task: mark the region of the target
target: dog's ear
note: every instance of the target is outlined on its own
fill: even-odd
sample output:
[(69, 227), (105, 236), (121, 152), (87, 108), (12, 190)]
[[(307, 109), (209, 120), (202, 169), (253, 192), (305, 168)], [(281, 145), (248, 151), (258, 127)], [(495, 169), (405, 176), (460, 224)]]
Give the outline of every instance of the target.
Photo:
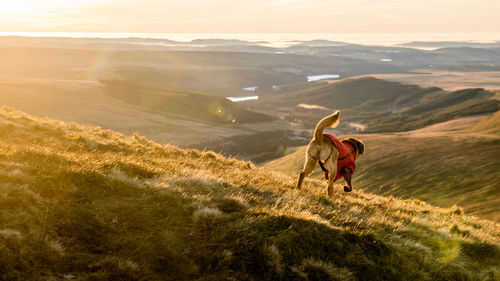
[(362, 154), (363, 154), (365, 148), (365, 144), (360, 140), (355, 139), (357, 143), (360, 156)]
[(349, 143), (356, 147), (357, 150), (360, 155), (363, 154), (365, 147), (364, 143), (360, 140), (354, 138), (349, 138), (351, 137), (341, 140)]

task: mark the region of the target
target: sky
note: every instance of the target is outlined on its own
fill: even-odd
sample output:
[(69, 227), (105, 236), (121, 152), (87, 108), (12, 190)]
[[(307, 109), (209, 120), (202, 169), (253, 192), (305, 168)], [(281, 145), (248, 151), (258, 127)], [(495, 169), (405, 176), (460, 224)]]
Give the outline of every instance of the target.
[(77, 1), (65, 0), (3, 0), (0, 6), (0, 32), (82, 32), (165, 33), (354, 33), (471, 32), (500, 32), (500, 0), (177, 0), (81, 0)]

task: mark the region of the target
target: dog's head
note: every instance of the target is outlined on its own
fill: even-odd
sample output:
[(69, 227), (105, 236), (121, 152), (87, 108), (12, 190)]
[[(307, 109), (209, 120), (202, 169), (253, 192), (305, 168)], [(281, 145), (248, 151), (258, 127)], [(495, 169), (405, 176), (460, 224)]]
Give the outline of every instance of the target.
[(355, 161), (358, 159), (361, 154), (363, 154), (365, 146), (363, 142), (354, 138), (346, 138), (342, 140), (342, 142), (346, 142), (352, 145), (355, 149), (356, 150), (355, 155)]

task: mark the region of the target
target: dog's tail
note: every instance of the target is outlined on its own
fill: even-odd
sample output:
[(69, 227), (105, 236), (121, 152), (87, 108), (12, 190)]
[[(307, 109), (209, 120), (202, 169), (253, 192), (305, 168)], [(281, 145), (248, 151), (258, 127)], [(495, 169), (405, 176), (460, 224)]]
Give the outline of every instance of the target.
[(314, 140), (320, 141), (323, 139), (322, 134), (323, 134), (323, 130), (328, 127), (332, 127), (333, 128), (337, 126), (339, 122), (339, 117), (340, 113), (339, 109), (332, 114), (321, 119), (316, 126), (314, 133)]

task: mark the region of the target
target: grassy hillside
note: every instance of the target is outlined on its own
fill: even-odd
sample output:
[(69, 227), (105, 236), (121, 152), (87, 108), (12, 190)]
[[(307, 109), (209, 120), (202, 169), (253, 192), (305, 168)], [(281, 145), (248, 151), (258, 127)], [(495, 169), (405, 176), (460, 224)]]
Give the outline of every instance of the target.
[(372, 74), (368, 76), (380, 79), (409, 84), (416, 84), (422, 87), (431, 87), (437, 85), (441, 88), (448, 91), (453, 91), (468, 88), (475, 88), (480, 87), (493, 90), (500, 88), (500, 72), (496, 71), (442, 71), (429, 69), (424, 72), (420, 71), (409, 73), (379, 74)]
[(500, 135), (500, 111), (498, 111), (489, 118), (478, 123), (474, 128), (475, 130), (484, 132), (489, 133)]
[(236, 94), (249, 94), (243, 92), (241, 88), (252, 86), (257, 86), (256, 94), (260, 94), (262, 89), (267, 89), (267, 92), (272, 91), (272, 85), (283, 85), (307, 81), (305, 76), (296, 74), (275, 72), (270, 69), (246, 68), (225, 66), (227, 67), (205, 66), (201, 66), (179, 65), (162, 69), (153, 67), (132, 65), (134, 66), (123, 66), (116, 69), (116, 72), (123, 78), (147, 84), (153, 84), (186, 89), (193, 91), (214, 93), (222, 96), (224, 95), (233, 96)]
[(241, 159), (249, 160), (256, 164), (282, 157), (287, 151), (287, 149), (303, 145), (309, 143), (305, 135), (301, 135), (299, 132), (290, 130), (282, 130), (280, 127), (272, 131), (262, 132), (225, 138), (224, 140), (211, 141), (191, 146), (191, 148), (197, 148), (201, 150), (209, 150), (221, 153), (226, 156), (232, 156)]
[(400, 200), (372, 195), (357, 191), (348, 194), (338, 191), (332, 199), (326, 197), (324, 183), (308, 179), (301, 191), (293, 189), (294, 178), (255, 167), (251, 163), (225, 158), (211, 152), (201, 152), (157, 144), (137, 135), (127, 137), (111, 131), (37, 118), (4, 107), (0, 112), (0, 207), (0, 280), (55, 280), (72, 277), (79, 280), (498, 280), (500, 276), (500, 226), (490, 221), (468, 217), (457, 207), (445, 209), (433, 207), (418, 200)]
[[(436, 88), (429, 88), (425, 89), (415, 85), (408, 85), (367, 77), (366, 78), (348, 79), (335, 83), (316, 83), (316, 87), (312, 87), (278, 95), (268, 97), (264, 97), (264, 101), (270, 103), (275, 103), (279, 102), (287, 105), (294, 106), (298, 103), (314, 104), (323, 106), (329, 108), (362, 108), (371, 111), (392, 109), (394, 101), (407, 98), (406, 103), (410, 105), (417, 103), (420, 96), (426, 93), (439, 91), (442, 89)], [(409, 99), (406, 97), (414, 97), (414, 99)]]
[(275, 118), (265, 114), (259, 113), (232, 102), (222, 97), (200, 93), (186, 91), (153, 84), (147, 84), (137, 83), (126, 80), (100, 80), (105, 86), (105, 92), (112, 97), (136, 105), (142, 106), (154, 112), (162, 114), (173, 114), (190, 119), (230, 124), (233, 123), (253, 123), (270, 121)]
[(418, 129), (429, 125), (454, 119), (460, 117), (494, 112), (500, 109), (500, 101), (490, 98), (495, 94), (480, 88), (465, 89), (452, 92), (444, 91), (436, 87), (423, 88), (418, 86), (387, 81), (369, 77), (353, 79), (347, 79), (334, 83), (316, 83), (316, 87), (310, 87), (282, 94), (266, 97), (253, 103), (255, 106), (275, 111), (280, 110), (291, 120), (303, 122), (307, 128), (313, 127), (317, 121), (325, 115), (325, 110), (297, 108), (298, 104), (316, 105), (328, 109), (343, 109), (343, 126), (347, 126), (350, 122), (361, 123), (365, 128), (364, 132), (394, 132)]
[[(500, 179), (498, 175), (500, 168), (500, 159), (496, 156), (500, 154), (500, 140), (497, 136), (480, 134), (470, 130), (470, 125), (468, 130), (461, 129), (456, 132), (448, 131), (440, 131), (431, 128), (407, 133), (393, 134), (369, 134), (356, 136), (365, 141), (367, 153), (360, 158), (354, 180), (354, 186), (365, 191), (387, 196), (391, 195), (403, 198), (417, 198), (438, 206), (448, 207), (455, 204), (464, 208), (466, 213), (494, 220), (500, 222), (500, 211), (497, 207), (500, 203)], [(266, 167), (291, 174), (297, 174), (303, 165), (305, 146), (291, 154), (266, 164)], [(317, 166), (314, 177), (319, 179), (323, 177), (321, 170)], [(446, 129), (446, 125), (436, 126), (438, 127)]]
[[(210, 112), (208, 107), (198, 107), (194, 104), (189, 104), (177, 106), (185, 111), (178, 114), (168, 113), (165, 107), (158, 109), (154, 106), (160, 106), (166, 102), (166, 96), (161, 96), (156, 90), (139, 104), (114, 98), (109, 94), (108, 89), (98, 82), (63, 80), (13, 79), (0, 79), (0, 105), (4, 105), (18, 109), (33, 115), (44, 116), (68, 122), (98, 126), (127, 134), (138, 132), (152, 140), (164, 143), (169, 143), (184, 146), (196, 144), (201, 142), (222, 140), (229, 137), (268, 131), (273, 131), (286, 127), (286, 122), (281, 120), (257, 123), (245, 123), (241, 124), (239, 119), (235, 124), (220, 117), (218, 122), (211, 122), (203, 118)], [(217, 102), (221, 100), (223, 106), (230, 110), (223, 110), (224, 116), (233, 109), (238, 113), (247, 113), (252, 117), (250, 122), (255, 122), (261, 115), (251, 110), (237, 106), (222, 98), (207, 96), (208, 100)], [(121, 93), (141, 95), (131, 87)], [(216, 114), (211, 114), (213, 119), (218, 118)], [(186, 93), (185, 101), (189, 101), (189, 97)], [(156, 105), (154, 97), (158, 97)], [(192, 117), (186, 115), (192, 113)], [(179, 89), (169, 89), (175, 91)]]
[(452, 92), (440, 92), (430, 93), (421, 97), (417, 104), (410, 107), (404, 108), (396, 112), (369, 123), (367, 130), (364, 132), (383, 132), (406, 131), (418, 129), (430, 125), (446, 121), (465, 116), (471, 116), (479, 114), (492, 113), (500, 109), (500, 101), (495, 99), (490, 99), (493, 95), (493, 93), (480, 88), (473, 89), (465, 89)]

